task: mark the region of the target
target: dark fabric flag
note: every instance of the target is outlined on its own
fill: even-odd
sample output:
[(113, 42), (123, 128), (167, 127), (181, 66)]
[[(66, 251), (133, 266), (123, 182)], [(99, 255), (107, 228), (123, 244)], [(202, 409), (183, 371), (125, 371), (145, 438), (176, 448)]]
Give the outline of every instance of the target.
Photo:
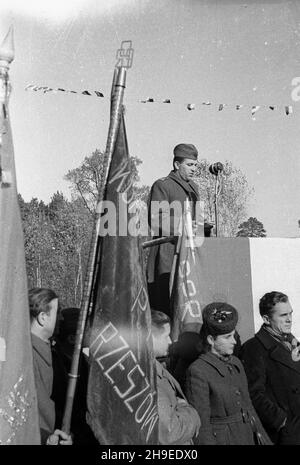
[(203, 321), (202, 319), (201, 298), (199, 276), (198, 270), (200, 265), (200, 260), (199, 249), (203, 241), (203, 237), (189, 238), (185, 227), (184, 226), (182, 236), (179, 237), (175, 254), (171, 279), (172, 287), (171, 299), (173, 311), (172, 332), (172, 340), (176, 341), (181, 333), (189, 331), (199, 333)]
[[(105, 202), (106, 210), (102, 207), (102, 211), (99, 254), (99, 269), (96, 277), (89, 346), (90, 368), (88, 387), (88, 422), (100, 444), (111, 445), (123, 445), (158, 444), (158, 425), (157, 402), (155, 373), (151, 334), (151, 319), (142, 260), (142, 251), (139, 245), (139, 238), (133, 234), (137, 227), (137, 218), (132, 212), (134, 205), (132, 197), (132, 181), (124, 119), (122, 114), (106, 187)], [(127, 225), (132, 234), (127, 234)], [(104, 236), (105, 227), (108, 234)], [(114, 216), (117, 221), (115, 226)]]
[(8, 114), (7, 103), (0, 100), (0, 413), (0, 444), (24, 445), (40, 443), (36, 393), (34, 381), (29, 315), (26, 271), (25, 264), (24, 241), (17, 195), (13, 146)]

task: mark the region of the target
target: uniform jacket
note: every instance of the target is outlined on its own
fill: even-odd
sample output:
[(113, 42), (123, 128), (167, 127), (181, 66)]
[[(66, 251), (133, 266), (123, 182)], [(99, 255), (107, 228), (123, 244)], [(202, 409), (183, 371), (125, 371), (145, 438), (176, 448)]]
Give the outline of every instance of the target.
[(53, 384), (53, 375), (52, 360), (51, 345), (33, 334), (31, 334), (32, 345), (33, 349), (33, 363), (35, 383), (37, 395), (39, 418), (39, 423), (40, 427), (42, 444), (45, 443), (48, 436), (53, 433), (55, 424), (55, 406), (53, 401), (50, 396), (51, 396)]
[[(242, 347), (240, 357), (243, 362), (248, 379), (249, 389), (253, 404), (266, 430), (274, 442), (281, 444), (300, 444), (300, 362), (294, 362), (291, 357), (291, 353), (283, 347), (281, 343), (276, 341), (271, 335), (261, 328), (255, 337), (246, 342)], [(285, 427), (278, 431), (285, 418), (288, 418)]]
[(178, 383), (166, 369), (156, 360), (157, 383), (158, 401), (159, 429), (159, 440), (160, 444), (169, 445), (189, 445), (193, 444), (192, 438), (197, 434), (200, 424), (200, 420), (198, 414), (194, 408), (188, 404), (186, 399)]
[[(153, 232), (155, 237), (164, 236), (171, 236), (178, 231), (180, 216), (175, 213), (170, 209), (164, 208), (158, 215), (151, 215), (151, 201), (167, 201), (169, 204), (175, 201), (180, 201), (182, 209), (181, 214), (184, 210), (184, 203), (186, 199), (191, 200), (195, 206), (196, 201), (200, 199), (197, 186), (193, 181), (186, 182), (175, 171), (171, 171), (167, 177), (157, 180), (153, 185), (150, 192), (148, 209), (149, 213), (149, 224)], [(154, 282), (155, 276), (171, 272), (176, 240), (174, 236), (174, 243), (167, 243), (151, 247), (148, 262), (148, 282)], [(170, 212), (170, 227), (167, 231), (163, 220), (168, 216)], [(192, 212), (192, 216), (194, 217), (195, 212)]]
[(248, 391), (246, 375), (240, 360), (233, 356), (229, 370), (227, 364), (211, 353), (201, 354), (196, 361), (191, 364), (187, 371), (185, 389), (188, 400), (197, 410), (201, 419), (201, 425), (198, 436), (195, 440), (195, 444), (220, 445), (254, 445), (253, 428), (257, 429), (262, 437), (264, 443), (271, 443), (262, 426), (252, 405)]

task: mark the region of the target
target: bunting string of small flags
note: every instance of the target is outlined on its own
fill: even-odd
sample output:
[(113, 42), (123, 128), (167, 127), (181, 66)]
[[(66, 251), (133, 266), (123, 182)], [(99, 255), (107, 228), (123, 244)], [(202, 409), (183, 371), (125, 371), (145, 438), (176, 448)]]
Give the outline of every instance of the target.
[(55, 93), (58, 92), (63, 92), (77, 94), (86, 95), (91, 96), (104, 97), (104, 94), (101, 92), (96, 90), (92, 91), (88, 90), (81, 91), (77, 91), (66, 89), (60, 87), (58, 88), (54, 88), (46, 86), (40, 86), (29, 84), (31, 85), (26, 86), (24, 90), (41, 91), (44, 93), (51, 92)]
[[(235, 108), (235, 110), (240, 110), (243, 108), (251, 108), (251, 116), (254, 121), (255, 117), (259, 109), (264, 108), (268, 109), (272, 111), (279, 110), (283, 107), (284, 111), (287, 116), (293, 113), (293, 109), (292, 105), (261, 105), (233, 104), (222, 103), (216, 104), (209, 101), (206, 101), (198, 103), (185, 103), (185, 108), (189, 111), (194, 110), (202, 105), (215, 107), (215, 105), (220, 113), (225, 107), (230, 108)], [(52, 93), (61, 92), (70, 93), (83, 95), (101, 97), (102, 99), (104, 95), (101, 91), (93, 90), (76, 91), (62, 88), (63, 87), (54, 88), (46, 86), (39, 86), (31, 84), (27, 86), (26, 85), (25, 90), (42, 91), (44, 94), (48, 92), (54, 92)], [(155, 99), (151, 97), (148, 97), (145, 99), (138, 100), (138, 103), (149, 104), (147, 103), (164, 104), (178, 104), (182, 105), (184, 103), (174, 101), (168, 98), (162, 99)]]
[[(251, 108), (251, 116), (255, 121), (255, 115), (260, 108), (266, 108), (273, 111), (282, 108), (282, 105), (257, 105), (235, 104), (235, 105), (223, 103), (215, 104), (209, 101), (198, 103), (189, 103), (185, 104), (187, 110), (191, 111), (202, 105), (209, 106), (217, 106), (218, 111), (222, 111), (226, 107), (234, 107), (237, 111), (243, 108)], [(171, 103), (170, 99), (156, 100), (151, 97), (149, 97), (143, 100), (139, 100), (140, 103)], [(286, 115), (289, 115), (293, 113), (293, 107), (290, 105), (284, 105), (284, 110)], [(172, 102), (174, 104), (179, 102)]]

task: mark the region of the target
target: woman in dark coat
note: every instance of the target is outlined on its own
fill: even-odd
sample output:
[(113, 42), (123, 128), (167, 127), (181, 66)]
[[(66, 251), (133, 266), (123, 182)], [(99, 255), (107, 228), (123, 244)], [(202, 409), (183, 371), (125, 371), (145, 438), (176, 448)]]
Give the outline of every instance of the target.
[(251, 402), (248, 390), (247, 379), (242, 365), (238, 358), (232, 355), (236, 341), (234, 335), (238, 317), (236, 309), (227, 303), (218, 302), (207, 305), (203, 311), (203, 324), (200, 335), (203, 351), (197, 360), (191, 364), (187, 371), (185, 386), (186, 395), (189, 402), (198, 411), (201, 421), (201, 425), (198, 436), (195, 440), (195, 444), (228, 445), (239, 445), (272, 444), (263, 428)]

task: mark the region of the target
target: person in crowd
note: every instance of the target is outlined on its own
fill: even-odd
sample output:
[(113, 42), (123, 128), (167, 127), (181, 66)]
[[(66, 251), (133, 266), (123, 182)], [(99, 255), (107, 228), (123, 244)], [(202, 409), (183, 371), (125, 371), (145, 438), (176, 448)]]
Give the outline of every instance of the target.
[(245, 342), (242, 347), (240, 357), (244, 365), (248, 380), (249, 389), (253, 404), (267, 432), (275, 444), (300, 444), (300, 345), (291, 332), (292, 328), (292, 308), (287, 295), (277, 291), (267, 292), (259, 301), (259, 311), (263, 321), (263, 325), (253, 338)]
[[(80, 309), (75, 307), (71, 307), (62, 309), (55, 337), (55, 343), (52, 349), (54, 380), (53, 378), (53, 384), (52, 397), (55, 401), (56, 415), (56, 424), (61, 426), (63, 415), (69, 378), (68, 373), (70, 373), (75, 344), (77, 326), (80, 314)], [(98, 445), (99, 443), (94, 436), (91, 429), (86, 421), (87, 403), (88, 363), (85, 357), (81, 356), (78, 371), (79, 377), (77, 381), (71, 420), (71, 427), (73, 442), (74, 445)]]
[[(198, 152), (195, 146), (190, 144), (181, 143), (174, 148), (173, 170), (166, 177), (156, 180), (151, 188), (148, 207), (149, 215), (149, 225), (155, 237), (166, 236), (174, 236), (174, 241), (151, 247), (147, 265), (147, 273), (149, 297), (151, 307), (171, 315), (169, 288), (169, 282), (177, 239), (180, 231), (180, 227), (182, 216), (184, 212), (184, 204), (187, 199), (192, 203), (192, 217), (195, 221), (196, 207), (196, 203), (200, 198), (197, 186), (192, 179), (196, 172)], [(164, 202), (159, 210), (157, 207), (157, 202)]]
[(33, 352), (33, 363), (35, 383), (37, 395), (40, 430), (42, 444), (53, 445), (72, 445), (72, 437), (59, 429), (55, 429), (55, 404), (51, 397), (53, 384), (53, 374), (51, 344), (50, 340), (53, 334), (56, 324), (58, 309), (58, 297), (53, 290), (44, 288), (34, 288), (29, 291), (29, 302), (32, 346)]
[(170, 318), (165, 313), (151, 309), (153, 349), (156, 360), (157, 387), (158, 403), (159, 429), (159, 443), (163, 445), (189, 445), (193, 444), (193, 437), (197, 435), (201, 422), (197, 412), (187, 401), (178, 382), (172, 376), (157, 359), (167, 355), (169, 344), (171, 343), (170, 334)]
[(202, 347), (202, 352), (196, 361), (191, 364), (187, 370), (185, 386), (185, 392), (188, 400), (196, 409), (201, 419), (201, 427), (194, 443), (204, 445), (239, 445), (272, 444), (263, 428), (253, 406), (249, 395), (246, 376), (241, 361), (232, 354), (236, 343), (235, 330), (238, 320), (238, 312), (234, 307), (224, 302), (214, 302), (203, 308), (203, 325), (200, 332), (200, 336)]
[[(184, 389), (187, 368), (197, 359), (203, 350), (203, 341), (200, 335), (200, 331), (196, 332), (188, 331), (180, 333), (177, 341), (170, 345), (169, 351), (168, 368), (171, 373), (181, 385), (182, 389)], [(241, 345), (241, 340), (238, 332), (235, 328), (234, 336), (236, 340), (236, 344), (234, 345), (233, 354), (238, 358)], [(210, 307), (204, 307), (202, 313), (202, 317), (205, 318), (206, 309)]]
[[(172, 344), (169, 349), (168, 369), (184, 390), (186, 373), (188, 368), (199, 356), (203, 349), (203, 344), (199, 333), (188, 331), (180, 334), (177, 341)], [(233, 356), (239, 357), (239, 354), (241, 346), (241, 342), (239, 334), (236, 329), (234, 335), (236, 342), (233, 351)]]

